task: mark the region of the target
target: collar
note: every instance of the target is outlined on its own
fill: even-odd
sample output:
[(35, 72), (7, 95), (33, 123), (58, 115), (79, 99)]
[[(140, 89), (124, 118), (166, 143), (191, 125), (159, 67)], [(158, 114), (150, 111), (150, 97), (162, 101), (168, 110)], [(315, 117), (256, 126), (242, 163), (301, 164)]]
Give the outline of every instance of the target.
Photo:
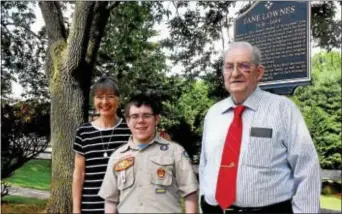
[[(128, 143), (127, 142), (124, 146), (123, 144), (123, 151), (120, 152), (123, 153), (129, 150), (140, 150), (139, 146), (135, 143), (133, 141), (132, 134), (129, 138)], [(164, 138), (160, 137), (159, 133), (156, 133), (156, 134), (153, 140), (148, 144), (156, 144), (154, 143), (163, 144), (169, 144), (169, 141), (165, 140)]]
[[(261, 97), (262, 99), (263, 91), (257, 86), (256, 88), (247, 98), (242, 104), (243, 105), (246, 107), (255, 111), (257, 110), (261, 102), (260, 101)], [(222, 114), (223, 114), (237, 106), (234, 102), (232, 96), (230, 96), (224, 100), (222, 111), (221, 110)]]

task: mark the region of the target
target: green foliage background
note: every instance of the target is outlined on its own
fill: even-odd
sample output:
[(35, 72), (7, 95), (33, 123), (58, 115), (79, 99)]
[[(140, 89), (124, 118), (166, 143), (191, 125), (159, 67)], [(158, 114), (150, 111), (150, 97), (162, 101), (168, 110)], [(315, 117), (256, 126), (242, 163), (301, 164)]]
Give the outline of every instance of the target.
[(312, 59), (312, 84), (308, 86), (298, 87), (295, 91), (294, 95), (291, 97), (300, 109), (305, 119), (317, 150), (322, 168), (327, 169), (342, 169), (341, 152), (342, 152), (341, 139), (341, 67), (341, 53), (337, 52), (321, 52), (314, 55)]
[[(212, 104), (222, 99), (228, 95), (223, 86), (222, 71), (222, 58), (213, 57), (219, 54), (214, 47), (214, 40), (222, 41), (222, 50), (231, 40), (224, 40), (223, 31), (232, 27), (232, 14), (230, 10), (237, 2), (212, 1), (208, 2), (143, 2), (121, 2), (120, 6), (112, 10), (101, 44), (95, 68), (96, 72), (95, 76), (111, 75), (116, 77), (121, 91), (121, 103), (125, 103), (126, 99), (135, 93), (143, 92), (154, 95), (162, 104), (163, 110), (161, 123), (159, 128), (164, 129), (172, 136), (173, 140), (180, 142), (188, 151), (190, 155), (198, 152), (205, 113)], [(46, 39), (45, 26), (37, 33), (31, 32), (30, 27), (37, 20), (32, 8), (38, 2), (16, 2), (6, 1), (1, 3), (1, 51), (2, 61), (1, 65), (2, 91), (1, 97), (5, 99), (11, 96), (11, 81), (17, 80), (26, 90), (26, 96), (38, 100), (49, 100), (48, 82), (43, 70), (45, 58)], [(331, 169), (341, 169), (341, 52), (320, 52), (312, 57), (312, 84), (308, 86), (298, 87), (291, 98), (296, 102), (304, 116), (318, 152), (322, 168)], [(337, 12), (335, 2), (319, 1), (311, 5), (312, 36), (314, 44), (326, 50), (330, 50), (341, 47), (341, 21), (333, 18)], [(159, 35), (153, 27), (163, 21), (170, 33), (168, 37), (160, 41), (150, 39)], [(179, 75), (170, 74), (170, 63), (174, 65), (181, 65), (185, 71)], [(63, 2), (63, 12), (69, 2)], [(251, 6), (246, 5), (239, 13)]]

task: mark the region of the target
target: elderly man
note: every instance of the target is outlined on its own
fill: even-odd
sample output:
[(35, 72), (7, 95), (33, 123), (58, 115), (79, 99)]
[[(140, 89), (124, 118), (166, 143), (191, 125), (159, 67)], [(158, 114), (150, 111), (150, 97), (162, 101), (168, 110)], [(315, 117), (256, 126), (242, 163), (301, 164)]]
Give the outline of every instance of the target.
[(217, 103), (209, 109), (205, 118), (199, 171), (200, 183), (201, 206), (203, 213), (228, 213), (233, 212), (258, 213), (319, 213), (319, 199), (321, 186), (320, 175), (320, 168), (317, 154), (304, 120), (300, 112), (296, 106), (290, 99), (263, 91), (257, 85), (264, 73), (264, 68), (261, 64), (261, 53), (257, 48), (246, 42), (235, 42), (230, 45), (224, 56), (223, 74), (225, 86), (231, 96)]

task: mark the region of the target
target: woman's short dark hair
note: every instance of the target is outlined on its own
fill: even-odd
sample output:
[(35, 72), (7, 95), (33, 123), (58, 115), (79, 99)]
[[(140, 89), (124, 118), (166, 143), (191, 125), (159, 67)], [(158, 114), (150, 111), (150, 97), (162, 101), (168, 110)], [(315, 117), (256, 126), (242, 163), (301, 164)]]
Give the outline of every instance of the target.
[(120, 95), (119, 89), (118, 86), (117, 81), (112, 78), (113, 77), (106, 76), (104, 77), (102, 77), (95, 82), (92, 86), (91, 91), (91, 96), (94, 96), (96, 91), (104, 91), (106, 90), (113, 91), (116, 96), (119, 97)]
[(149, 96), (145, 94), (140, 93), (131, 97), (125, 106), (125, 113), (124, 111), (125, 117), (128, 117), (129, 115), (129, 111), (131, 107), (131, 106), (135, 106), (139, 108), (143, 105), (151, 108), (153, 114), (156, 115), (160, 114), (160, 107), (153, 98), (152, 96)]

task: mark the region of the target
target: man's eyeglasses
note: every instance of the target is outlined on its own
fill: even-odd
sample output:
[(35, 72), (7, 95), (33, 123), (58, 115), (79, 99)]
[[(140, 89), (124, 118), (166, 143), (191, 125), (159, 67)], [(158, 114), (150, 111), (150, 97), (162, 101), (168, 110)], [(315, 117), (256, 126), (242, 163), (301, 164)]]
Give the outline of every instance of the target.
[(236, 65), (236, 68), (238, 71), (246, 73), (250, 73), (251, 69), (252, 68), (253, 64), (245, 62), (241, 62), (243, 63), (235, 63), (237, 64), (231, 63), (226, 63), (224, 66), (224, 72), (226, 73), (230, 73), (234, 71)]
[(144, 120), (148, 120), (154, 117), (154, 115), (150, 113), (146, 113), (142, 114), (138, 115), (140, 114), (133, 114), (129, 116), (128, 116), (130, 120), (134, 120), (135, 121), (139, 120), (139, 118), (142, 118)]

